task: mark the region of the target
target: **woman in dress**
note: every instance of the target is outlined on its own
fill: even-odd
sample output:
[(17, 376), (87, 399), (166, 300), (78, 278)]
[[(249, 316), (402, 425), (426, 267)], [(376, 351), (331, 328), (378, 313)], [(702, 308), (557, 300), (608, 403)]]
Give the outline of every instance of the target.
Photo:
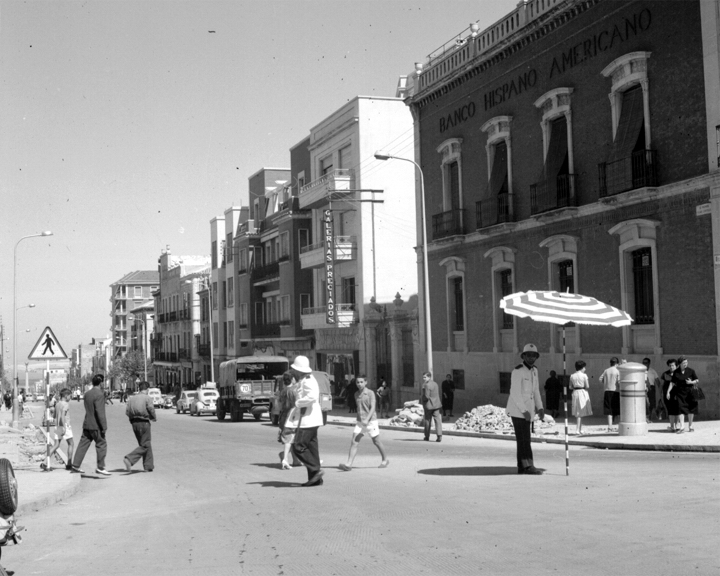
[(694, 370), (688, 367), (688, 361), (684, 356), (680, 356), (677, 360), (678, 366), (672, 377), (672, 392), (674, 392), (677, 405), (678, 412), (676, 428), (676, 433), (680, 434), (684, 432), (684, 418), (686, 414), (688, 418), (688, 432), (694, 432), (693, 423), (694, 415), (698, 413), (698, 402), (691, 392), (693, 388), (699, 381)]
[(572, 391), (572, 413), (576, 420), (576, 429), (577, 435), (583, 435), (582, 426), (582, 417), (593, 415), (588, 391), (589, 389), (589, 381), (586, 373), (586, 362), (579, 360), (575, 362), (576, 372), (570, 376), (570, 388)]
[(664, 403), (670, 424), (669, 431), (674, 432), (676, 431), (676, 426), (678, 410), (672, 383), (672, 378), (677, 366), (676, 359), (672, 358), (667, 360), (668, 370), (663, 373), (662, 378), (662, 399)]

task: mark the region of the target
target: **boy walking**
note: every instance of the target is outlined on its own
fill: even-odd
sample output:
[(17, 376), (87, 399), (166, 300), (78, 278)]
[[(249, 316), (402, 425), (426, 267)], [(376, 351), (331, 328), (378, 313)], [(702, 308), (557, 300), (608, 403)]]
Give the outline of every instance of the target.
[(48, 446), (47, 461), (42, 463), (40, 466), (43, 470), (49, 471), (54, 470), (50, 464), (52, 455), (58, 450), (62, 440), (67, 441), (67, 455), (68, 459), (65, 468), (71, 470), (74, 447), (74, 443), (69, 414), (69, 402), (71, 394), (70, 390), (66, 388), (61, 390), (60, 395), (60, 399), (55, 406), (55, 417), (56, 424), (54, 438), (54, 442), (52, 446)]
[(357, 407), (356, 416), (356, 423), (353, 432), (347, 463), (339, 465), (340, 469), (351, 472), (353, 463), (357, 453), (359, 443), (366, 431), (369, 434), (374, 444), (378, 450), (381, 456), (381, 463), (379, 468), (384, 468), (388, 466), (389, 460), (386, 455), (384, 447), (379, 437), (379, 428), (376, 411), (376, 405), (375, 394), (371, 391), (367, 389), (367, 380), (363, 374), (356, 379), (358, 390), (355, 394)]

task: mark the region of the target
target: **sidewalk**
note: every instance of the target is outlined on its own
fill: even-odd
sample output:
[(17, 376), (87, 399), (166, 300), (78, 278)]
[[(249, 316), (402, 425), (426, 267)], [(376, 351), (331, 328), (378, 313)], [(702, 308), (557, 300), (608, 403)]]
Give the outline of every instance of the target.
[[(583, 417), (583, 429), (586, 434), (580, 437), (575, 435), (575, 418), (568, 419), (569, 445), (605, 449), (686, 452), (720, 452), (720, 421), (695, 421), (693, 427), (695, 431), (690, 434), (686, 421), (685, 426), (686, 433), (676, 434), (668, 431), (668, 420), (648, 424), (648, 433), (644, 436), (619, 436), (617, 432), (608, 433), (606, 420), (604, 416)], [(443, 435), (498, 439), (516, 441), (513, 433), (456, 431), (453, 424), (457, 417), (443, 419)], [(565, 444), (564, 418), (559, 416), (554, 427), (533, 435), (531, 442)], [(336, 407), (328, 414), (328, 423), (351, 426), (355, 423), (355, 414), (349, 414), (347, 408)], [(389, 419), (379, 419), (381, 429), (423, 434), (421, 427), (403, 427), (388, 425)]]

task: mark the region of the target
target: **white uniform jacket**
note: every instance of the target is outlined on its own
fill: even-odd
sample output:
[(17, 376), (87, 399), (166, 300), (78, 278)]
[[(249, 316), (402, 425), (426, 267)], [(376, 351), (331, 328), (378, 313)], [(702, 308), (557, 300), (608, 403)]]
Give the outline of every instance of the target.
[(305, 411), (300, 422), (300, 428), (309, 428), (323, 426), (323, 420), (320, 399), (320, 395), (318, 382), (312, 374), (309, 375), (299, 382), (298, 397), (295, 406), (288, 416), (285, 426), (287, 428), (297, 428), (301, 415), (301, 409), (305, 407)]
[(536, 410), (542, 410), (543, 406), (539, 388), (539, 384), (538, 371), (536, 367), (529, 369), (523, 362), (513, 370), (511, 376), (511, 384), (510, 393), (507, 406), (507, 412), (509, 416), (519, 418), (524, 418), (524, 412), (529, 412), (533, 418)]

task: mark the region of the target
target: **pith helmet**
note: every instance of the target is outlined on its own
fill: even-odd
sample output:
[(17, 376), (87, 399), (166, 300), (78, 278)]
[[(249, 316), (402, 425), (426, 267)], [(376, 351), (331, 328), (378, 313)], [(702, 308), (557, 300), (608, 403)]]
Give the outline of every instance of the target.
[(534, 344), (530, 343), (529, 343), (524, 346), (523, 353), (532, 352), (538, 355), (539, 357), (539, 353), (537, 348)]
[(302, 355), (295, 356), (295, 358), (291, 368), (299, 372), (304, 373), (312, 373), (312, 368), (310, 367), (309, 360), (306, 356)]

